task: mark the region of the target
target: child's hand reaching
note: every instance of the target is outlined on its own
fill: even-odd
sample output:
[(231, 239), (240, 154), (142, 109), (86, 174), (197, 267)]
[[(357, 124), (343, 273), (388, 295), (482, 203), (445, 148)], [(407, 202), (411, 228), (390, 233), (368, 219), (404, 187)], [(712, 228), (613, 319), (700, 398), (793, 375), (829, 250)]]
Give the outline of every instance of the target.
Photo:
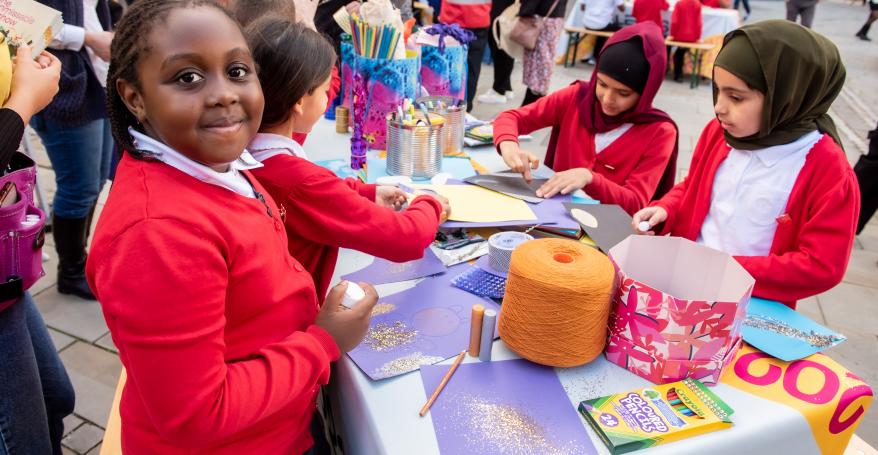
[(383, 185), (379, 185), (376, 189), (375, 203), (380, 206), (389, 208), (395, 210), (400, 210), (407, 200), (404, 192), (395, 186)]
[[(655, 233), (652, 228), (666, 221), (668, 217), (668, 213), (664, 208), (657, 206), (650, 206), (642, 209), (633, 215), (632, 228), (636, 234), (655, 235)], [(645, 225), (641, 226), (642, 223), (646, 223), (649, 227), (645, 230), (641, 229), (648, 226)]]
[(332, 288), (318, 314), (315, 324), (328, 332), (332, 337), (343, 354), (357, 347), (363, 339), (368, 329), (372, 310), (377, 301), (378, 297), (376, 290), (371, 285), (364, 283), (358, 283), (365, 293), (365, 297), (350, 309), (345, 309), (340, 305), (348, 285), (348, 281), (344, 281)]

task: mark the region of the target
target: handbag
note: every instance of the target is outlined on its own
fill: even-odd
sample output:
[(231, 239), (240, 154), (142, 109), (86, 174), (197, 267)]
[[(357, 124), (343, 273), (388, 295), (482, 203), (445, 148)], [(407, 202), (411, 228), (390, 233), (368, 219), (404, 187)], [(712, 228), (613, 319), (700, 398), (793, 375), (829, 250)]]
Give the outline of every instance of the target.
[(14, 185), (19, 199), (9, 206), (0, 208), (0, 312), (12, 305), (44, 274), (42, 266), (42, 249), (45, 238), (44, 228), (45, 222), (45, 215), (34, 203), (33, 191), (36, 184), (36, 163), (25, 154), (16, 151), (11, 160), (9, 166), (10, 171), (0, 177), (0, 188), (10, 181)]
[(494, 21), (492, 25), (492, 30), (496, 45), (514, 59), (522, 60), (524, 53), (524, 49), (521, 44), (511, 39), (510, 34), (519, 19), (518, 14), (520, 10), (520, 1), (516, 0), (513, 4), (506, 8)]
[[(539, 36), (544, 26), (545, 17), (534, 16), (532, 17), (518, 17), (510, 33), (510, 39), (520, 44), (526, 51), (531, 51), (535, 48)], [(555, 0), (549, 10), (546, 16), (551, 16), (558, 4), (559, 0)]]

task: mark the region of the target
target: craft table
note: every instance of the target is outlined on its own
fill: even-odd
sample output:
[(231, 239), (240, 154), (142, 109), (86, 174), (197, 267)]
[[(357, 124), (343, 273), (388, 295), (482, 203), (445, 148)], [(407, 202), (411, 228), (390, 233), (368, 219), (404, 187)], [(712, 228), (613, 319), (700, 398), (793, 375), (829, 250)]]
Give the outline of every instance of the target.
[[(799, 362), (784, 363), (746, 346), (713, 390), (735, 410), (733, 428), (647, 449), (649, 454), (776, 454), (781, 446), (784, 453), (809, 454), (843, 452), (860, 418), (871, 404), (872, 392), (870, 387), (826, 356), (817, 354)], [(427, 398), (418, 372), (373, 382), (345, 355), (335, 364), (329, 391), (335, 430), (347, 454), (438, 454), (439, 448), (429, 413), (421, 419), (417, 413)], [(600, 357), (581, 368), (555, 369), (574, 409), (582, 400), (647, 386), (652, 383)], [(313, 138), (306, 142), (305, 148), (311, 160), (342, 159), (348, 154), (349, 135), (335, 134), (333, 122), (320, 120), (312, 133)], [(341, 250), (333, 282), (342, 275), (361, 269), (372, 262), (372, 257), (356, 251)], [(479, 150), (471, 151), (471, 155), (491, 171), (503, 169), (502, 162), (490, 146)], [(380, 296), (387, 296), (415, 286), (418, 280), (375, 286)], [(493, 361), (518, 358), (498, 339), (493, 346)], [(599, 454), (610, 452), (581, 418)], [(479, 362), (468, 356), (464, 362)]]

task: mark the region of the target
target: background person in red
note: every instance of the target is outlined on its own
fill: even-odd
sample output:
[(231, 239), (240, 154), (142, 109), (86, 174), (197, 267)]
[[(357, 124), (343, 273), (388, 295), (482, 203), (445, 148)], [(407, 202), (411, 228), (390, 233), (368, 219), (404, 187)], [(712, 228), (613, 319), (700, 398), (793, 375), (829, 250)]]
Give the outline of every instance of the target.
[(648, 21), (651, 21), (655, 23), (664, 31), (662, 16), (662, 12), (669, 10), (669, 3), (665, 0), (635, 0), (633, 7), (632, 14), (635, 18), (637, 23)]
[(651, 21), (622, 28), (612, 36), (600, 53), (596, 68), (589, 82), (578, 81), (527, 106), (501, 113), (494, 122), (495, 145), (508, 166), (530, 180), (530, 170), (538, 168), (539, 158), (519, 147), (517, 136), (547, 127), (553, 128), (545, 159), (546, 165), (557, 172), (537, 193), (544, 198), (581, 189), (590, 196), (606, 204), (617, 204), (632, 214), (647, 204), (658, 191), (672, 187), (674, 179), (677, 145), (677, 127), (667, 114), (652, 107), (652, 102), (663, 81), (667, 60), (666, 48), (659, 28)]
[[(702, 6), (699, 0), (680, 0), (676, 3), (672, 13), (669, 40), (681, 42), (696, 42), (700, 41), (702, 32)], [(679, 82), (682, 81), (682, 75), (684, 59), (687, 49), (683, 48), (677, 48), (673, 55), (674, 73), (674, 80)]]
[(696, 146), (688, 176), (660, 200), (634, 215), (633, 226), (645, 220), (659, 233), (683, 237), (732, 255), (756, 280), (753, 296), (784, 302), (795, 309), (796, 301), (824, 292), (841, 281), (849, 260), (860, 206), (856, 178), (839, 144), (836, 127), (827, 112), (844, 85), (845, 71), (837, 47), (826, 38), (796, 24), (780, 20), (766, 20), (728, 33), (714, 65), (714, 109), (717, 117), (706, 126)]

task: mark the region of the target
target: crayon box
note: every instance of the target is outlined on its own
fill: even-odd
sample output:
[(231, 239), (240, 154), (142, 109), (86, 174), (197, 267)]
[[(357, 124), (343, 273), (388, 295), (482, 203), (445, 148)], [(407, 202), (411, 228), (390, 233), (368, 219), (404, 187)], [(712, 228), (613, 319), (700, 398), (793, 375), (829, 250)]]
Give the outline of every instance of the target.
[(582, 401), (579, 406), (579, 410), (613, 454), (621, 454), (732, 427), (730, 416), (734, 411), (716, 395), (698, 380), (686, 379), (681, 381), (659, 385), (643, 389)]

